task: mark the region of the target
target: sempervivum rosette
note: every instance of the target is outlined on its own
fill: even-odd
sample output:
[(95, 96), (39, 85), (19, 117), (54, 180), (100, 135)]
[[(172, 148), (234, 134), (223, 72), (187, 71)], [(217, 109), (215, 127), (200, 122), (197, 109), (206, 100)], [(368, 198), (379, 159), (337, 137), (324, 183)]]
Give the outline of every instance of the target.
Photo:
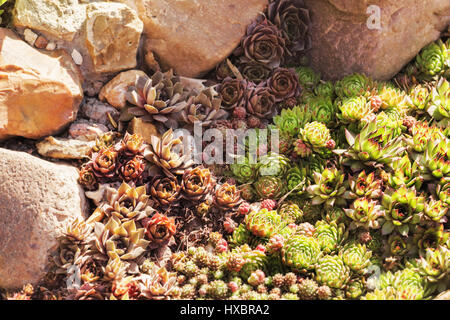
[(234, 55), (238, 56), (241, 62), (245, 63), (253, 61), (266, 65), (272, 68), (278, 67), (284, 59), (285, 51), (285, 39), (284, 39), (281, 31), (276, 26), (261, 15), (257, 20), (250, 24), (247, 28), (246, 34), (242, 39), (239, 47), (234, 51)]
[(246, 89), (248, 85), (247, 80), (234, 79), (230, 77), (226, 77), (217, 87), (217, 91), (222, 99), (222, 107), (227, 110), (233, 109), (237, 104), (238, 106), (243, 98), (244, 98)]
[(345, 231), (345, 224), (338, 224), (334, 221), (328, 223), (322, 220), (318, 220), (315, 225), (316, 230), (314, 236), (318, 241), (320, 245), (321, 249), (324, 253), (330, 253), (338, 249), (342, 241), (346, 238), (347, 234)]
[(434, 76), (442, 73), (445, 69), (449, 67), (449, 53), (441, 39), (423, 48), (416, 58), (416, 65), (419, 69), (423, 73), (428, 76)]
[(253, 235), (264, 238), (268, 238), (274, 234), (279, 230), (284, 227), (285, 223), (282, 221), (282, 217), (274, 210), (263, 209), (259, 211), (253, 211), (248, 214), (245, 218), (245, 223), (246, 227)]
[(288, 106), (294, 106), (297, 104), (297, 100), (301, 93), (301, 88), (299, 84), (297, 76), (294, 69), (278, 68), (273, 71), (271, 77), (267, 81), (267, 86), (270, 88), (271, 92), (275, 97), (275, 102), (284, 102)]
[(293, 54), (307, 50), (311, 47), (311, 41), (309, 33), (311, 22), (308, 9), (306, 8), (303, 0), (276, 0), (269, 4), (268, 11), (268, 17), (282, 32), (285, 39), (288, 50)]
[(353, 74), (347, 76), (336, 82), (335, 87), (335, 91), (338, 97), (342, 98), (357, 97), (355, 96), (367, 95), (370, 91), (372, 84), (372, 80), (363, 74)]
[(343, 289), (349, 280), (350, 278), (350, 270), (344, 263), (341, 257), (337, 255), (328, 255), (319, 259), (316, 265), (316, 281), (320, 283), (336, 289)]
[(108, 148), (102, 149), (99, 152), (92, 155), (92, 159), (89, 163), (92, 168), (94, 174), (98, 179), (102, 180), (109, 179), (113, 178), (116, 174), (116, 170), (118, 166), (118, 153), (113, 146)]
[(343, 195), (346, 190), (346, 186), (344, 182), (345, 174), (341, 171), (336, 168), (326, 168), (322, 173), (314, 172), (314, 185), (312, 185), (307, 188), (307, 192), (311, 195), (312, 199), (312, 204), (316, 205), (324, 203), (328, 206), (339, 205), (345, 205), (346, 203), (345, 199), (343, 199)]
[(296, 270), (309, 270), (313, 269), (317, 261), (320, 257), (321, 253), (320, 249), (320, 245), (315, 238), (302, 235), (295, 235), (289, 238), (285, 243), (282, 249), (282, 260), (284, 264)]
[(370, 259), (372, 255), (371, 251), (367, 249), (365, 245), (354, 242), (348, 242), (342, 249), (339, 253), (344, 263), (352, 270), (356, 272), (361, 272), (371, 264)]
[(266, 81), (269, 77), (272, 69), (265, 64), (261, 63), (259, 63), (252, 61), (254, 62), (249, 62), (240, 64), (239, 68), (242, 75), (247, 81), (252, 82), (256, 84), (260, 84), (262, 82)]
[(145, 230), (145, 234), (150, 241), (154, 243), (160, 244), (169, 241), (172, 236), (176, 233), (176, 227), (174, 218), (170, 218), (162, 214), (156, 213), (152, 218), (148, 218), (143, 221), (143, 223)]
[(239, 189), (233, 184), (225, 183), (223, 184), (216, 187), (216, 189), (213, 200), (214, 205), (219, 209), (225, 211), (235, 211), (242, 201)]
[(276, 110), (276, 99), (269, 88), (263, 83), (259, 84), (261, 85), (253, 86), (249, 86), (246, 92), (246, 97), (242, 101), (241, 106), (246, 109), (247, 113), (261, 119), (265, 118), (269, 119), (275, 114)]
[(181, 196), (181, 187), (178, 183), (177, 179), (172, 177), (155, 176), (148, 184), (149, 193), (154, 201), (156, 206), (159, 206), (163, 208), (167, 208), (171, 206), (177, 206), (179, 205), (178, 201)]
[(182, 193), (182, 198), (193, 201), (202, 201), (212, 190), (215, 184), (215, 180), (212, 175), (212, 174), (208, 168), (198, 167), (192, 168), (185, 170), (181, 181)]

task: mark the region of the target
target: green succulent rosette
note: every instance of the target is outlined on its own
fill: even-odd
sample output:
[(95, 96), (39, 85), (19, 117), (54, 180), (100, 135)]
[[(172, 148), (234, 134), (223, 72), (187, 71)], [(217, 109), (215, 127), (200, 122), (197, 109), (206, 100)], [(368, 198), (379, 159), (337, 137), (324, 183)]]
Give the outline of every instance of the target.
[(338, 224), (333, 221), (329, 223), (322, 220), (318, 220), (315, 225), (316, 230), (314, 236), (318, 241), (321, 247), (321, 250), (325, 253), (329, 253), (334, 252), (339, 249), (339, 247), (344, 239), (346, 238), (347, 234), (345, 230), (345, 224)]
[(339, 289), (343, 289), (350, 279), (350, 270), (339, 255), (326, 255), (319, 259), (317, 263), (315, 268), (316, 276), (316, 281), (320, 284), (329, 286), (331, 288)]
[(449, 54), (447, 48), (440, 38), (439, 40), (430, 44), (424, 48), (419, 53), (416, 58), (416, 65), (419, 70), (423, 73), (428, 76), (433, 76), (438, 75), (442, 73), (447, 69), (448, 69), (450, 64), (449, 59)]
[(313, 89), (315, 87), (316, 87), (320, 80), (320, 75), (315, 72), (312, 68), (304, 66), (302, 66), (295, 69), (299, 79), (299, 82), (302, 86)]
[(317, 96), (309, 98), (306, 103), (306, 107), (311, 116), (311, 121), (317, 121), (326, 124), (328, 127), (334, 124), (336, 116), (336, 109), (331, 98), (327, 96)]
[(301, 167), (296, 165), (288, 170), (286, 176), (287, 187), (290, 192), (291, 190), (293, 194), (301, 195), (305, 193), (307, 187), (309, 182), (307, 174), (307, 168), (305, 167)]
[(372, 87), (372, 80), (366, 76), (362, 74), (354, 74), (346, 76), (335, 83), (335, 91), (338, 97), (342, 99), (352, 97), (368, 95)]
[(319, 84), (314, 88), (314, 93), (318, 96), (328, 97), (332, 99), (335, 97), (335, 90), (334, 85), (333, 83), (329, 81), (325, 81), (321, 80)]
[(262, 209), (258, 211), (253, 211), (246, 215), (244, 223), (245, 223), (247, 229), (254, 235), (263, 238), (268, 238), (277, 232), (284, 227), (286, 223), (285, 223), (280, 215), (274, 210)]
[(275, 176), (284, 177), (286, 173), (290, 167), (290, 160), (284, 155), (272, 152), (267, 153), (269, 154), (263, 156), (259, 159), (258, 166), (258, 170), (259, 176)]
[(325, 148), (328, 142), (331, 138), (330, 131), (325, 124), (317, 121), (313, 121), (313, 122), (305, 124), (304, 128), (301, 130), (300, 135), (303, 141), (308, 144), (316, 151), (320, 151), (321, 148)]
[(421, 220), (420, 212), (421, 214), (425, 207), (425, 200), (423, 196), (418, 196), (413, 188), (407, 188), (404, 186), (396, 190), (388, 190), (383, 196), (381, 204), (384, 209), (386, 222), (383, 224), (382, 231), (383, 234), (389, 234), (396, 228), (402, 236), (407, 236), (411, 225), (418, 224)]
[(233, 174), (233, 175), (239, 183), (247, 183), (252, 182), (256, 179), (257, 175), (257, 168), (256, 163), (252, 163), (248, 157), (243, 156), (238, 158), (237, 158), (235, 162), (231, 164), (230, 165), (230, 169)]
[(346, 98), (342, 100), (337, 101), (337, 107), (338, 111), (337, 116), (341, 123), (347, 124), (356, 123), (360, 122), (363, 118), (367, 117), (372, 112), (370, 104), (364, 96), (355, 96), (357, 97)]
[(366, 246), (362, 244), (354, 242), (349, 242), (340, 250), (339, 255), (342, 259), (345, 265), (347, 265), (353, 272), (361, 273), (371, 264), (371, 260), (372, 252), (366, 248)]
[[(427, 111), (429, 114), (431, 116), (438, 121), (445, 119), (447, 121), (450, 117), (450, 83), (445, 78), (441, 78), (439, 82), (437, 83), (436, 87), (432, 89), (431, 100), (430, 105)], [(449, 125), (449, 122), (446, 122), (446, 125)]]
[(254, 185), (256, 196), (260, 199), (271, 199), (275, 200), (283, 196), (286, 191), (286, 185), (284, 181), (280, 177), (272, 176), (262, 176), (256, 181)]
[(291, 109), (282, 109), (280, 115), (275, 116), (273, 121), (276, 126), (280, 131), (282, 135), (295, 136), (299, 133), (304, 124), (311, 120), (311, 113), (307, 112), (305, 106), (297, 106)]
[(346, 187), (344, 183), (345, 174), (341, 171), (335, 168), (327, 168), (321, 173), (314, 172), (314, 184), (308, 187), (307, 191), (312, 198), (312, 205), (325, 204), (328, 206), (341, 205), (345, 205), (347, 201), (342, 197), (346, 190)]
[(302, 235), (294, 235), (287, 240), (284, 245), (282, 249), (282, 258), (283, 264), (292, 268), (296, 270), (309, 270), (313, 269), (315, 265), (321, 254), (320, 245), (318, 241), (315, 238)]

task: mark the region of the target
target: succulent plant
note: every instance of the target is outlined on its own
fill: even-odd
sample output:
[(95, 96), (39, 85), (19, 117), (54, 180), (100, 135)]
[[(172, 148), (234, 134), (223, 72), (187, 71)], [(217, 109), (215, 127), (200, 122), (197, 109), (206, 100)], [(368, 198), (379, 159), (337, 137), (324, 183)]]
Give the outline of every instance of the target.
[(190, 152), (184, 153), (184, 147), (182, 137), (175, 138), (173, 132), (170, 128), (161, 138), (154, 136), (152, 138), (149, 153), (144, 157), (148, 160), (163, 170), (165, 174), (172, 177), (175, 175), (182, 175), (186, 169), (192, 166), (193, 162), (190, 158)]
[(442, 218), (447, 214), (449, 206), (441, 200), (434, 200), (432, 199), (425, 203), (424, 211), (425, 217), (433, 221), (438, 222), (442, 222)]
[(245, 219), (245, 223), (246, 227), (253, 235), (264, 238), (269, 238), (280, 230), (285, 225), (283, 221), (281, 216), (274, 210), (263, 209), (258, 211), (253, 211), (246, 215)]
[(311, 44), (311, 41), (309, 33), (311, 22), (308, 9), (306, 8), (303, 0), (277, 0), (270, 3), (268, 9), (268, 18), (273, 23), (282, 31), (283, 36), (286, 40), (286, 46), (290, 53), (294, 54), (298, 52), (302, 52), (310, 48)]
[(328, 223), (322, 220), (318, 220), (315, 225), (316, 230), (313, 236), (316, 238), (320, 245), (322, 252), (326, 253), (330, 253), (336, 251), (339, 247), (343, 240), (346, 238), (347, 234), (345, 231), (345, 224), (339, 224), (339, 225), (335, 222)]
[(282, 260), (284, 264), (297, 270), (310, 270), (314, 268), (316, 263), (319, 258), (321, 253), (320, 246), (319, 242), (315, 238), (302, 235), (295, 235), (287, 239), (282, 249)]
[(336, 108), (331, 98), (327, 96), (318, 96), (309, 98), (305, 104), (305, 107), (310, 115), (311, 119), (325, 124), (330, 127), (334, 125), (336, 117)]
[(131, 260), (135, 259), (144, 253), (149, 243), (144, 237), (145, 229), (143, 228), (137, 228), (136, 224), (134, 220), (130, 220), (123, 223), (116, 217), (112, 215), (105, 225), (99, 222), (95, 222), (95, 246), (100, 253), (107, 256), (114, 261), (115, 259), (126, 260)]
[(372, 111), (371, 107), (364, 96), (356, 96), (354, 97), (346, 98), (337, 102), (337, 108), (339, 112), (336, 116), (342, 123), (347, 124), (359, 123), (362, 119), (368, 116)]
[(286, 176), (287, 188), (295, 194), (299, 195), (304, 194), (308, 185), (309, 180), (306, 171), (308, 170), (304, 167), (296, 166), (294, 166), (287, 171)]
[(385, 210), (385, 217), (386, 221), (383, 225), (382, 233), (387, 234), (391, 233), (396, 228), (402, 235), (406, 236), (409, 232), (410, 226), (420, 222), (420, 214), (424, 209), (425, 203), (424, 196), (417, 196), (415, 189), (409, 189), (404, 186), (394, 191), (394, 190), (389, 191), (383, 195), (382, 201), (382, 205)]
[(424, 111), (426, 111), (428, 106), (431, 99), (431, 96), (430, 91), (427, 86), (424, 86), (420, 84), (418, 84), (411, 88), (409, 92), (410, 104), (409, 102), (410, 107), (416, 111), (421, 113)]
[(126, 96), (127, 101), (136, 106), (127, 110), (131, 114), (135, 116), (140, 116), (145, 121), (153, 121), (158, 122), (166, 127), (177, 128), (178, 124), (174, 116), (182, 110), (185, 106), (183, 100), (185, 97), (184, 89), (179, 77), (174, 75), (172, 70), (164, 73), (158, 71), (150, 78), (139, 76), (136, 80), (135, 85), (129, 87)]
[(199, 166), (198, 167), (186, 169), (184, 173), (181, 182), (182, 197), (187, 200), (193, 201), (195, 202), (202, 201), (209, 195), (213, 188), (215, 184), (215, 180), (212, 174), (209, 169)]
[(255, 62), (267, 65), (272, 68), (279, 67), (284, 59), (286, 42), (279, 28), (261, 15), (261, 16), (247, 27), (246, 34), (242, 39), (240, 44), (233, 54), (238, 57), (241, 63)]
[(320, 75), (315, 72), (312, 68), (303, 66), (301, 67), (296, 68), (296, 72), (298, 76), (300, 84), (305, 87), (313, 89), (319, 82), (320, 80)]
[(248, 85), (247, 81), (244, 80), (234, 79), (230, 77), (226, 77), (217, 87), (217, 91), (222, 99), (222, 107), (227, 110), (233, 109), (236, 106), (241, 104), (242, 99), (244, 99), (246, 90)]
[(182, 121), (189, 126), (193, 126), (194, 124), (198, 124), (204, 127), (209, 127), (214, 122), (226, 118), (229, 114), (223, 109), (221, 109), (222, 100), (213, 87), (208, 87), (201, 90), (193, 90), (185, 102), (184, 101), (185, 106), (179, 114), (179, 116), (177, 120)]
[(378, 94), (382, 101), (381, 109), (386, 110), (396, 110), (400, 112), (404, 112), (407, 106), (406, 101), (406, 94), (401, 90), (394, 87), (384, 85), (381, 89)]
[(414, 231), (414, 241), (421, 252), (423, 252), (429, 248), (436, 248), (439, 246), (446, 244), (450, 237), (450, 233), (446, 230), (444, 230), (444, 224), (439, 224), (434, 227), (427, 227), (417, 226)]
[(272, 93), (275, 97), (275, 102), (283, 102), (289, 106), (295, 106), (297, 103), (297, 99), (301, 93), (301, 88), (296, 74), (294, 69), (281, 68), (277, 68), (273, 70), (272, 74), (267, 81), (267, 85)]
[(285, 185), (281, 178), (273, 176), (261, 176), (254, 184), (255, 192), (258, 198), (263, 199), (273, 199), (275, 200), (279, 198), (284, 194), (285, 190)]
[(319, 283), (326, 285), (331, 288), (339, 289), (343, 289), (349, 280), (350, 276), (350, 269), (346, 265), (341, 257), (337, 255), (326, 255), (319, 259), (316, 264), (315, 268), (316, 274), (316, 278), (315, 280)]
[(424, 167), (424, 178), (428, 180), (434, 179), (438, 179), (450, 177), (450, 139), (443, 137), (441, 139), (431, 140), (427, 142), (425, 151), (423, 155), (419, 160), (420, 165)]
[(342, 152), (346, 158), (344, 160), (344, 164), (350, 165), (353, 171), (358, 171), (366, 167), (371, 167), (378, 168), (389, 164), (401, 156), (405, 149), (401, 137), (393, 138), (393, 131), (389, 130), (385, 127), (378, 127), (376, 121), (372, 121), (362, 129), (360, 133), (355, 136), (346, 130), (346, 135), (347, 141), (350, 147), (347, 151)]
[(213, 202), (216, 207), (221, 210), (236, 210), (239, 205), (242, 201), (239, 189), (234, 184), (230, 184), (226, 182), (226, 183), (217, 186), (214, 195)]
[(258, 172), (260, 176), (276, 176), (283, 177), (289, 169), (290, 165), (290, 160), (284, 155), (273, 152), (269, 152), (268, 154), (260, 157), (258, 164)]
[(347, 199), (355, 199), (359, 197), (364, 197), (370, 199), (377, 199), (381, 197), (382, 193), (382, 180), (376, 177), (375, 172), (368, 173), (364, 170), (359, 173), (357, 177), (353, 176), (349, 176), (348, 180), (350, 190), (345, 192), (344, 197)]
[(169, 240), (176, 232), (176, 227), (174, 218), (170, 218), (161, 214), (157, 213), (151, 217), (144, 220), (143, 224), (145, 228), (145, 233), (148, 239), (153, 243), (160, 244)]
[(432, 282), (437, 282), (442, 280), (446, 280), (449, 276), (450, 262), (450, 251), (447, 247), (443, 246), (439, 246), (438, 248), (428, 248), (425, 252), (425, 256), (422, 256), (418, 262), (419, 274), (425, 277), (428, 281)]
[(167, 208), (171, 206), (178, 206), (181, 195), (181, 187), (176, 179), (172, 177), (155, 176), (148, 184), (149, 193), (154, 201), (155, 205), (162, 208)]
[(423, 48), (416, 58), (416, 65), (420, 71), (426, 75), (430, 76), (434, 76), (442, 73), (445, 69), (449, 67), (449, 61), (448, 63), (449, 56), (448, 52), (442, 40), (437, 40), (439, 41), (434, 42)]
[(267, 119), (272, 117), (276, 111), (276, 99), (269, 88), (265, 86), (265, 82), (255, 86), (248, 87), (245, 98), (242, 102), (241, 106), (245, 108), (248, 114), (252, 115), (260, 119), (268, 118)]
[(308, 187), (307, 191), (312, 198), (312, 204), (316, 205), (324, 203), (328, 206), (339, 205), (345, 205), (346, 201), (342, 197), (346, 190), (346, 187), (344, 183), (345, 174), (336, 168), (326, 168), (322, 173), (314, 172), (314, 184)]
[(339, 255), (340, 255), (345, 265), (346, 265), (353, 271), (360, 273), (371, 264), (370, 259), (372, 255), (371, 251), (367, 249), (365, 245), (354, 242), (349, 242), (339, 251)]
[(88, 190), (94, 190), (98, 185), (97, 179), (92, 167), (88, 164), (84, 164), (79, 171), (79, 176), (78, 181), (82, 186)]
[(414, 186), (417, 190), (421, 188), (423, 180), (423, 178), (420, 173), (418, 162), (414, 161), (412, 164), (407, 154), (403, 157), (392, 162), (391, 166), (393, 170), (389, 173), (382, 172), (383, 179), (389, 186), (395, 189), (401, 187), (401, 186), (412, 187)]
[(328, 97), (332, 100), (335, 96), (335, 90), (334, 85), (333, 83), (329, 81), (325, 81), (321, 80), (314, 89), (314, 92), (317, 96)]
[(330, 132), (324, 123), (315, 121), (310, 123), (305, 124), (304, 128), (300, 132), (301, 139), (315, 151), (320, 152), (322, 148), (326, 148), (328, 144), (331, 139)]
[(252, 61), (250, 62), (241, 64), (240, 66), (240, 70), (242, 75), (247, 81), (252, 82), (256, 84), (260, 84), (268, 79), (272, 70), (270, 67), (263, 63), (260, 63)]
[(372, 81), (368, 77), (363, 74), (352, 74), (345, 77), (335, 83), (335, 91), (338, 97), (343, 98), (347, 98), (359, 96), (368, 94), (371, 89), (372, 85)]
[(99, 180), (103, 180), (112, 178), (116, 175), (116, 170), (119, 164), (118, 161), (118, 153), (113, 146), (105, 149), (101, 149), (98, 153), (94, 153), (90, 162), (89, 162), (94, 174)]
[(430, 105), (427, 111), (433, 118), (437, 120), (448, 119), (450, 118), (450, 83), (445, 78), (441, 78), (439, 82), (437, 83), (435, 88), (433, 88), (432, 92)]
[(365, 198), (357, 198), (352, 204), (349, 209), (344, 209), (346, 215), (353, 220), (353, 222), (356, 226), (360, 226), (364, 227), (368, 229), (377, 229), (381, 227), (379, 218), (383, 216), (384, 213), (381, 207), (376, 201)]

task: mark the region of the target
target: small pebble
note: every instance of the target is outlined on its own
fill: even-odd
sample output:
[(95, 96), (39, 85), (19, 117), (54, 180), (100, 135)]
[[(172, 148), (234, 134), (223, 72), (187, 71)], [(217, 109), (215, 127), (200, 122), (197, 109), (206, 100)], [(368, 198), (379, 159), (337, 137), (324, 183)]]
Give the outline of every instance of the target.
[(75, 63), (75, 64), (80, 65), (83, 63), (83, 59), (80, 53), (75, 49), (74, 48), (71, 55)]
[(49, 51), (52, 51), (56, 49), (56, 43), (54, 42), (49, 42), (46, 47), (45, 49)]
[(26, 42), (33, 46), (36, 41), (38, 37), (38, 35), (28, 28), (24, 30), (24, 38)]
[(35, 42), (34, 44), (36, 48), (42, 49), (46, 48), (48, 44), (48, 40), (44, 37), (42, 36), (38, 36), (38, 37)]

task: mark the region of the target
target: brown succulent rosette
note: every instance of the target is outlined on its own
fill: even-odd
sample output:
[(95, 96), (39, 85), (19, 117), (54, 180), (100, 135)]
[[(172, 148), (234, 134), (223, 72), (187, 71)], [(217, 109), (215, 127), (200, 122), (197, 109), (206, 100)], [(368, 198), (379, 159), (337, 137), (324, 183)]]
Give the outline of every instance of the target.
[(130, 159), (129, 159), (122, 164), (118, 169), (118, 174), (121, 179), (126, 182), (130, 182), (130, 181), (135, 183), (140, 180), (141, 180), (143, 174), (146, 167), (145, 163), (143, 159), (143, 156), (136, 156)]
[(184, 122), (189, 125), (197, 123), (204, 127), (210, 126), (212, 122), (225, 118), (228, 114), (225, 110), (221, 108), (222, 100), (213, 87), (209, 87), (199, 92), (195, 90), (192, 91), (190, 96), (185, 103), (186, 107), (181, 111), (179, 120)]
[(136, 80), (135, 85), (129, 87), (126, 96), (128, 102), (136, 106), (126, 109), (129, 114), (140, 117), (145, 121), (151, 122), (171, 128), (177, 128), (178, 124), (175, 115), (185, 107), (184, 102), (184, 88), (179, 77), (174, 75), (172, 69), (167, 72), (163, 73), (159, 71), (154, 74), (151, 78), (139, 76)]
[(249, 87), (246, 93), (246, 98), (241, 105), (246, 108), (248, 114), (253, 115), (259, 118), (266, 118), (268, 119), (273, 116), (273, 115), (276, 110), (276, 99), (269, 88), (264, 84), (266, 83), (261, 83), (260, 85)]
[(227, 183), (217, 186), (214, 197), (213, 202), (216, 207), (223, 211), (234, 210), (239, 206), (242, 201), (240, 196), (240, 192), (235, 184), (231, 184)]
[(130, 134), (126, 132), (123, 138), (120, 142), (116, 148), (122, 154), (128, 157), (133, 157), (136, 155), (142, 155), (146, 146), (143, 137), (138, 134)]
[(158, 206), (165, 208), (171, 206), (178, 206), (178, 201), (181, 195), (181, 187), (178, 183), (177, 179), (170, 177), (164, 177), (156, 176), (148, 183), (148, 187), (149, 193), (152, 198)]
[(252, 62), (248, 62), (250, 63), (241, 64), (240, 67), (240, 71), (242, 75), (247, 81), (252, 82), (256, 84), (260, 84), (262, 82), (266, 81), (269, 77), (272, 69), (267, 66), (267, 65), (260, 63)]
[(182, 137), (175, 138), (172, 130), (170, 129), (160, 138), (156, 136), (152, 136), (149, 152), (145, 157), (148, 160), (163, 170), (165, 174), (169, 176), (180, 175), (184, 174), (184, 170), (192, 166), (193, 162), (190, 158), (190, 154), (184, 154), (184, 147)]
[(93, 190), (96, 188), (97, 184), (97, 180), (93, 170), (91, 166), (89, 165), (83, 165), (81, 169), (79, 171), (79, 177), (78, 181), (82, 186), (88, 190)]
[(301, 88), (298, 79), (298, 77), (293, 69), (282, 68), (278, 68), (273, 71), (271, 77), (267, 81), (267, 86), (269, 87), (270, 91), (275, 97), (275, 101), (278, 102), (294, 100), (297, 100), (301, 93)]
[(292, 55), (303, 52), (311, 47), (311, 39), (309, 33), (311, 25), (311, 21), (308, 8), (307, 9), (303, 0), (276, 0), (269, 4), (268, 11), (268, 19), (280, 29), (286, 41), (286, 46)]
[(240, 103), (240, 101), (244, 98), (246, 89), (248, 85), (246, 80), (233, 79), (227, 76), (217, 87), (217, 91), (221, 97), (222, 101), (222, 107), (227, 110), (233, 109), (236, 105)]
[(270, 22), (262, 15), (247, 27), (246, 35), (242, 39), (239, 47), (234, 51), (234, 55), (238, 56), (241, 63), (247, 63), (252, 61), (266, 65), (271, 68), (275, 68), (280, 66), (284, 59), (285, 51), (285, 40), (282, 33), (277, 26)]
[(143, 225), (145, 229), (145, 234), (150, 241), (154, 242), (159, 244), (168, 241), (176, 232), (176, 227), (174, 218), (170, 218), (162, 214), (156, 213), (152, 218), (147, 218), (143, 220)]
[(118, 166), (118, 153), (113, 146), (108, 148), (102, 149), (99, 152), (92, 155), (92, 159), (90, 163), (93, 170), (94, 175), (98, 178), (102, 179), (103, 178), (113, 178), (116, 173), (116, 170)]
[(181, 182), (182, 192), (182, 197), (187, 200), (196, 201), (202, 201), (211, 191), (215, 183), (214, 179), (209, 169), (201, 166), (200, 166), (186, 170), (184, 174)]

